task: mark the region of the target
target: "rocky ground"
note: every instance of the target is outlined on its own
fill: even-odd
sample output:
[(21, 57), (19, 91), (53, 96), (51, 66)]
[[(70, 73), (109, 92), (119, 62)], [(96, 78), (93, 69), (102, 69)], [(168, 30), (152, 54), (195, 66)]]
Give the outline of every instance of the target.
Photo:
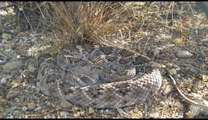
[(208, 24), (207, 19), (200, 14), (193, 16), (185, 21), (188, 29), (185, 33), (185, 38), (180, 36), (176, 33), (172, 33), (173, 35), (165, 32), (162, 28), (157, 30), (158, 33), (154, 35), (155, 36), (148, 41), (142, 39), (148, 39), (147, 34), (149, 33), (139, 32), (132, 37), (131, 46), (141, 53), (151, 58), (165, 67), (161, 71), (164, 78), (162, 87), (158, 94), (146, 102), (140, 105), (132, 106), (117, 110), (113, 109), (96, 109), (92, 107), (86, 108), (81, 108), (77, 106), (71, 105), (71, 107), (64, 107), (68, 103), (65, 103), (45, 95), (39, 91), (38, 85), (40, 81), (36, 79), (35, 80), (39, 64), (38, 60), (48, 56), (40, 57), (36, 57), (48, 47), (43, 44), (36, 44), (39, 43), (44, 43), (46, 36), (42, 33), (37, 33), (31, 30), (21, 31), (19, 27), (15, 24), (14, 15), (10, 15), (1, 15), (0, 20), (0, 72), (0, 116), (3, 118), (195, 118), (200, 117), (204, 118), (208, 116), (207, 109), (197, 106), (195, 106), (189, 103), (182, 97), (178, 93), (175, 89), (170, 79), (167, 75), (168, 72), (176, 79), (178, 88), (190, 98), (198, 102), (202, 100), (208, 100), (208, 94), (207, 92), (208, 86)]

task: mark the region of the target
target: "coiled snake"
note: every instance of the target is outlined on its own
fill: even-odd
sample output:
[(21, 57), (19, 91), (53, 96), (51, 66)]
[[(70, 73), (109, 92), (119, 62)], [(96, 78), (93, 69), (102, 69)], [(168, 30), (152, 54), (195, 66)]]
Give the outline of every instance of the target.
[(40, 89), (44, 94), (66, 100), (71, 103), (85, 107), (90, 106), (98, 108), (116, 108), (128, 106), (141, 103), (148, 99), (152, 96), (155, 95), (160, 88), (162, 83), (162, 77), (159, 69), (152, 67), (150, 60), (140, 55), (136, 55), (133, 53), (126, 50), (111, 47), (94, 45), (89, 45), (85, 44), (72, 49), (66, 49), (62, 50), (57, 54), (56, 58), (52, 57), (45, 60), (42, 63), (38, 72), (37, 78), (40, 79)]

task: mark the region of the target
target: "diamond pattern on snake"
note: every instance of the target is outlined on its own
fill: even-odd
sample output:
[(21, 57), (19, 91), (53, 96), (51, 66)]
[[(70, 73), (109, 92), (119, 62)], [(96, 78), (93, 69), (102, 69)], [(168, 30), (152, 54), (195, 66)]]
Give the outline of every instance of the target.
[(64, 49), (59, 52), (57, 56), (48, 58), (41, 63), (37, 78), (40, 79), (40, 89), (44, 94), (66, 100), (67, 101), (73, 104), (78, 105), (83, 107), (87, 107), (91, 106), (97, 108), (116, 108), (128, 106), (141, 103), (145, 101), (157, 93), (161, 86), (162, 82), (162, 77), (159, 69), (155, 68), (151, 65), (151, 61), (147, 58), (143, 56), (135, 54), (127, 50), (110, 47), (106, 46), (90, 44), (84, 44), (71, 49)]

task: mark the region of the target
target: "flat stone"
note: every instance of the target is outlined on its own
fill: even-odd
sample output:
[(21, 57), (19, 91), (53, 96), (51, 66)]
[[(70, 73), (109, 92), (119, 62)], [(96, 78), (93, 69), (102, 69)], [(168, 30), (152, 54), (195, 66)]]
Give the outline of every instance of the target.
[(17, 69), (21, 68), (22, 66), (22, 61), (20, 61), (16, 60), (16, 61), (9, 62), (2, 66), (2, 68), (4, 73), (9, 73), (14, 70)]
[(40, 105), (39, 107), (35, 108), (34, 111), (38, 111), (42, 109)]
[(183, 58), (184, 59), (189, 58), (193, 56), (193, 54), (188, 51), (178, 51), (176, 54), (177, 57), (179, 58)]
[(65, 111), (61, 111), (60, 114), (61, 116), (65, 116), (69, 115), (69, 113)]
[(32, 101), (32, 102), (28, 104), (28, 109), (31, 110), (35, 109), (36, 108), (36, 104)]

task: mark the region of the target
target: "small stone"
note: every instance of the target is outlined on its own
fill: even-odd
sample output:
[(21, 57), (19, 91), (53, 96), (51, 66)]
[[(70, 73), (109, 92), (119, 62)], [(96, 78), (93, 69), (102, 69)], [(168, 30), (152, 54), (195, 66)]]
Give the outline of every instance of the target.
[(180, 58), (185, 58), (183, 59), (189, 58), (193, 56), (193, 54), (188, 51), (178, 51), (176, 54), (177, 57)]
[(171, 63), (167, 63), (166, 66), (168, 67), (172, 67), (174, 65)]
[(167, 104), (163, 101), (161, 101), (160, 100), (159, 105), (164, 106)]
[(22, 111), (27, 111), (28, 109), (28, 107), (24, 106), (22, 107)]
[(9, 62), (2, 66), (4, 74), (5, 73), (10, 73), (11, 71), (22, 67), (22, 61), (11, 61), (13, 62)]
[(156, 113), (150, 113), (149, 117), (152, 118), (159, 118), (159, 116), (160, 118), (159, 113), (155, 112)]
[(156, 68), (165, 68), (166, 66), (162, 64), (154, 62), (151, 62), (151, 66), (155, 67)]
[(176, 69), (173, 68), (168, 71), (170, 75), (176, 75), (177, 73)]
[(69, 113), (65, 111), (61, 111), (60, 114), (61, 116), (65, 116), (69, 115)]
[(176, 105), (178, 109), (183, 110), (184, 108), (183, 104), (179, 102), (175, 102), (175, 107)]
[(153, 52), (154, 57), (155, 56), (159, 55), (160, 51), (161, 50), (155, 49)]
[(41, 109), (41, 106), (40, 106), (36, 108), (35, 107), (34, 111), (37, 111)]
[(179, 79), (180, 77), (181, 79), (181, 75), (180, 74), (176, 74), (175, 77)]
[(79, 112), (80, 116), (85, 116), (86, 115), (84, 111), (81, 111)]
[(4, 33), (3, 32), (2, 37), (5, 41), (10, 40), (12, 39), (12, 35), (8, 33)]
[(7, 80), (3, 77), (3, 79), (2, 77), (0, 83), (6, 83)]
[(165, 88), (162, 94), (165, 96), (167, 96), (172, 90), (173, 92), (173, 87), (172, 86), (168, 84)]
[(208, 75), (202, 75), (202, 80), (204, 81), (208, 81)]
[(95, 112), (95, 110), (91, 107), (89, 107), (88, 112), (88, 114), (94, 114)]
[(32, 102), (28, 104), (28, 109), (31, 110), (35, 109), (36, 105), (33, 101)]
[(51, 106), (51, 103), (47, 101), (46, 102), (46, 106)]
[(196, 74), (198, 74), (198, 70), (194, 67), (192, 67), (191, 66), (190, 71)]
[(177, 67), (176, 70), (179, 71), (182, 69), (179, 67)]
[(52, 113), (51, 118), (55, 119), (57, 117), (55, 116), (57, 115), (53, 114)]

